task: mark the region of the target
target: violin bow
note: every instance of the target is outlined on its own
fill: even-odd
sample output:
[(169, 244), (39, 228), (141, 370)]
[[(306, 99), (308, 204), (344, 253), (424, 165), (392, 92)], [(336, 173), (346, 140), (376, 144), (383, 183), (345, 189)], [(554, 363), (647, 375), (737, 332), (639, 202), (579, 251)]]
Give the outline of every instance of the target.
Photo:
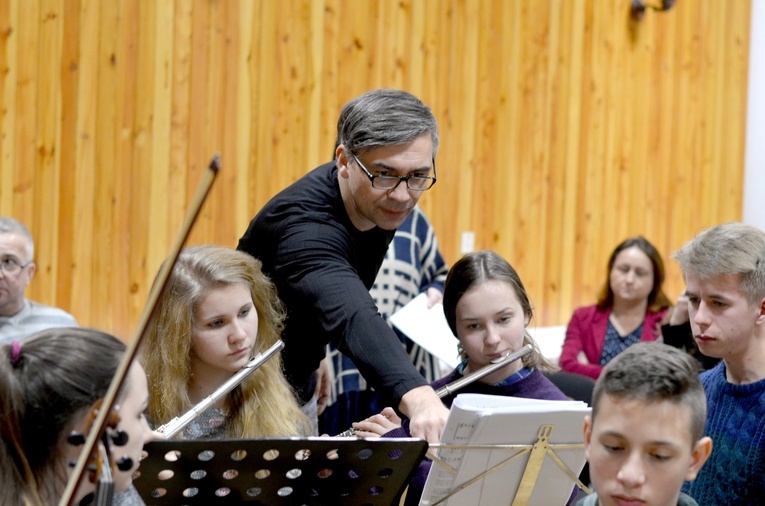
[(121, 361), (91, 428), (66, 488), (59, 502), (59, 506), (70, 506), (84, 473), (91, 455), (106, 427), (108, 415), (113, 409), (117, 395), (123, 383), (154, 313), (158, 302), (164, 290), (178, 256), (199, 214), (220, 167), (219, 155), (215, 154), (203, 176), (176, 238), (167, 261), (163, 263), (140, 318), (137, 327)]

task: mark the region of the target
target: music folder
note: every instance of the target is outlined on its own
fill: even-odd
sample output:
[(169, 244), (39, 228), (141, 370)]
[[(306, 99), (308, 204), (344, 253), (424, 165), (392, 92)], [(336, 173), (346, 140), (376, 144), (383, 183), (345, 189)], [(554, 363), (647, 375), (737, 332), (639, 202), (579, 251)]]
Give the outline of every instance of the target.
[(431, 445), (437, 452), (420, 501), (421, 506), (477, 504), (482, 506), (507, 505), (557, 506), (566, 504), (577, 485), (588, 493), (587, 487), (579, 481), (578, 476), (585, 463), (583, 436), (583, 422), (590, 409), (585, 403), (578, 401), (556, 401), (472, 394), (460, 394), (454, 401), (440, 445)]
[(237, 505), (241, 504), (264, 505), (318, 505), (368, 506), (396, 504), (427, 449), (425, 440), (410, 438), (383, 438), (366, 440), (355, 438), (267, 438), (263, 439), (192, 440), (153, 441), (144, 447), (148, 455), (141, 463), (134, 484), (146, 505)]

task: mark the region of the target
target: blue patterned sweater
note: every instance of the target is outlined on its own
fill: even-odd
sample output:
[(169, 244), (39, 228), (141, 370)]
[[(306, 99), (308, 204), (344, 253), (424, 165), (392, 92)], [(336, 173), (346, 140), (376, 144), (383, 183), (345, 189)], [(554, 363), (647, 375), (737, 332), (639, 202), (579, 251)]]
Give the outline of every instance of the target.
[(738, 385), (727, 382), (725, 364), (722, 362), (710, 370), (702, 373), (700, 377), (706, 392), (708, 411), (705, 433), (713, 439), (712, 454), (699, 473), (695, 481), (684, 484), (683, 491), (689, 494), (702, 506), (737, 505), (756, 505), (765, 504), (765, 379), (750, 384)]

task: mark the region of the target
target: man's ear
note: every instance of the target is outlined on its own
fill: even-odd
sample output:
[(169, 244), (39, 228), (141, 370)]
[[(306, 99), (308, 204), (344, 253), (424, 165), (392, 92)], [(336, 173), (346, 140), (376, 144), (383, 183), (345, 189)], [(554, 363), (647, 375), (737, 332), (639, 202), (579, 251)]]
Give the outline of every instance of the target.
[(336, 149), (335, 153), (336, 161), (338, 168), (338, 172), (339, 176), (345, 178), (349, 177), (349, 169), (350, 159), (349, 154), (347, 148), (343, 144), (339, 144)]
[(33, 262), (28, 265), (27, 269), (28, 271), (28, 275), (27, 284), (29, 284), (33, 278), (36, 271), (36, 263)]
[(584, 421), (583, 432), (583, 436), (585, 448), (585, 457), (589, 462), (590, 454), (590, 446), (591, 440), (592, 424), (591, 415), (586, 415)]
[(692, 460), (685, 477), (685, 481), (693, 481), (711, 453), (713, 445), (712, 439), (710, 437), (706, 436), (697, 441), (694, 446), (692, 454)]

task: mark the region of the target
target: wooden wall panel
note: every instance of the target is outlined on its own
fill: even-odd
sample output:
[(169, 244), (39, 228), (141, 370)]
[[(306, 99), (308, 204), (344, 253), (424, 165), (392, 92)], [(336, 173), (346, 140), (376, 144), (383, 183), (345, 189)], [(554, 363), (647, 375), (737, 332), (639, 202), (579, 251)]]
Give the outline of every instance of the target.
[(189, 242), (234, 245), (254, 214), (271, 196), (332, 155), (338, 111), (345, 102), (370, 88), (404, 87), (430, 104), (440, 123), (441, 145), (437, 159), (439, 183), (422, 198), (450, 263), (458, 258), (462, 232), (475, 231), (477, 248), (495, 248), (517, 267), (537, 308), (537, 324), (565, 324), (575, 306), (591, 303), (604, 279), (607, 255), (623, 238), (641, 233), (654, 242), (666, 258), (670, 296), (683, 289), (679, 273), (668, 255), (705, 226), (741, 218), (750, 0), (679, 2), (667, 13), (648, 12), (639, 24), (628, 20), (629, 1), (563, 0), (167, 0), (6, 0), (0, 3), (0, 169), (0, 212), (27, 222), (37, 240), (38, 275), (28, 291), (29, 297), (70, 310), (83, 324), (129, 336), (202, 172), (214, 152), (221, 152), (223, 169)]

